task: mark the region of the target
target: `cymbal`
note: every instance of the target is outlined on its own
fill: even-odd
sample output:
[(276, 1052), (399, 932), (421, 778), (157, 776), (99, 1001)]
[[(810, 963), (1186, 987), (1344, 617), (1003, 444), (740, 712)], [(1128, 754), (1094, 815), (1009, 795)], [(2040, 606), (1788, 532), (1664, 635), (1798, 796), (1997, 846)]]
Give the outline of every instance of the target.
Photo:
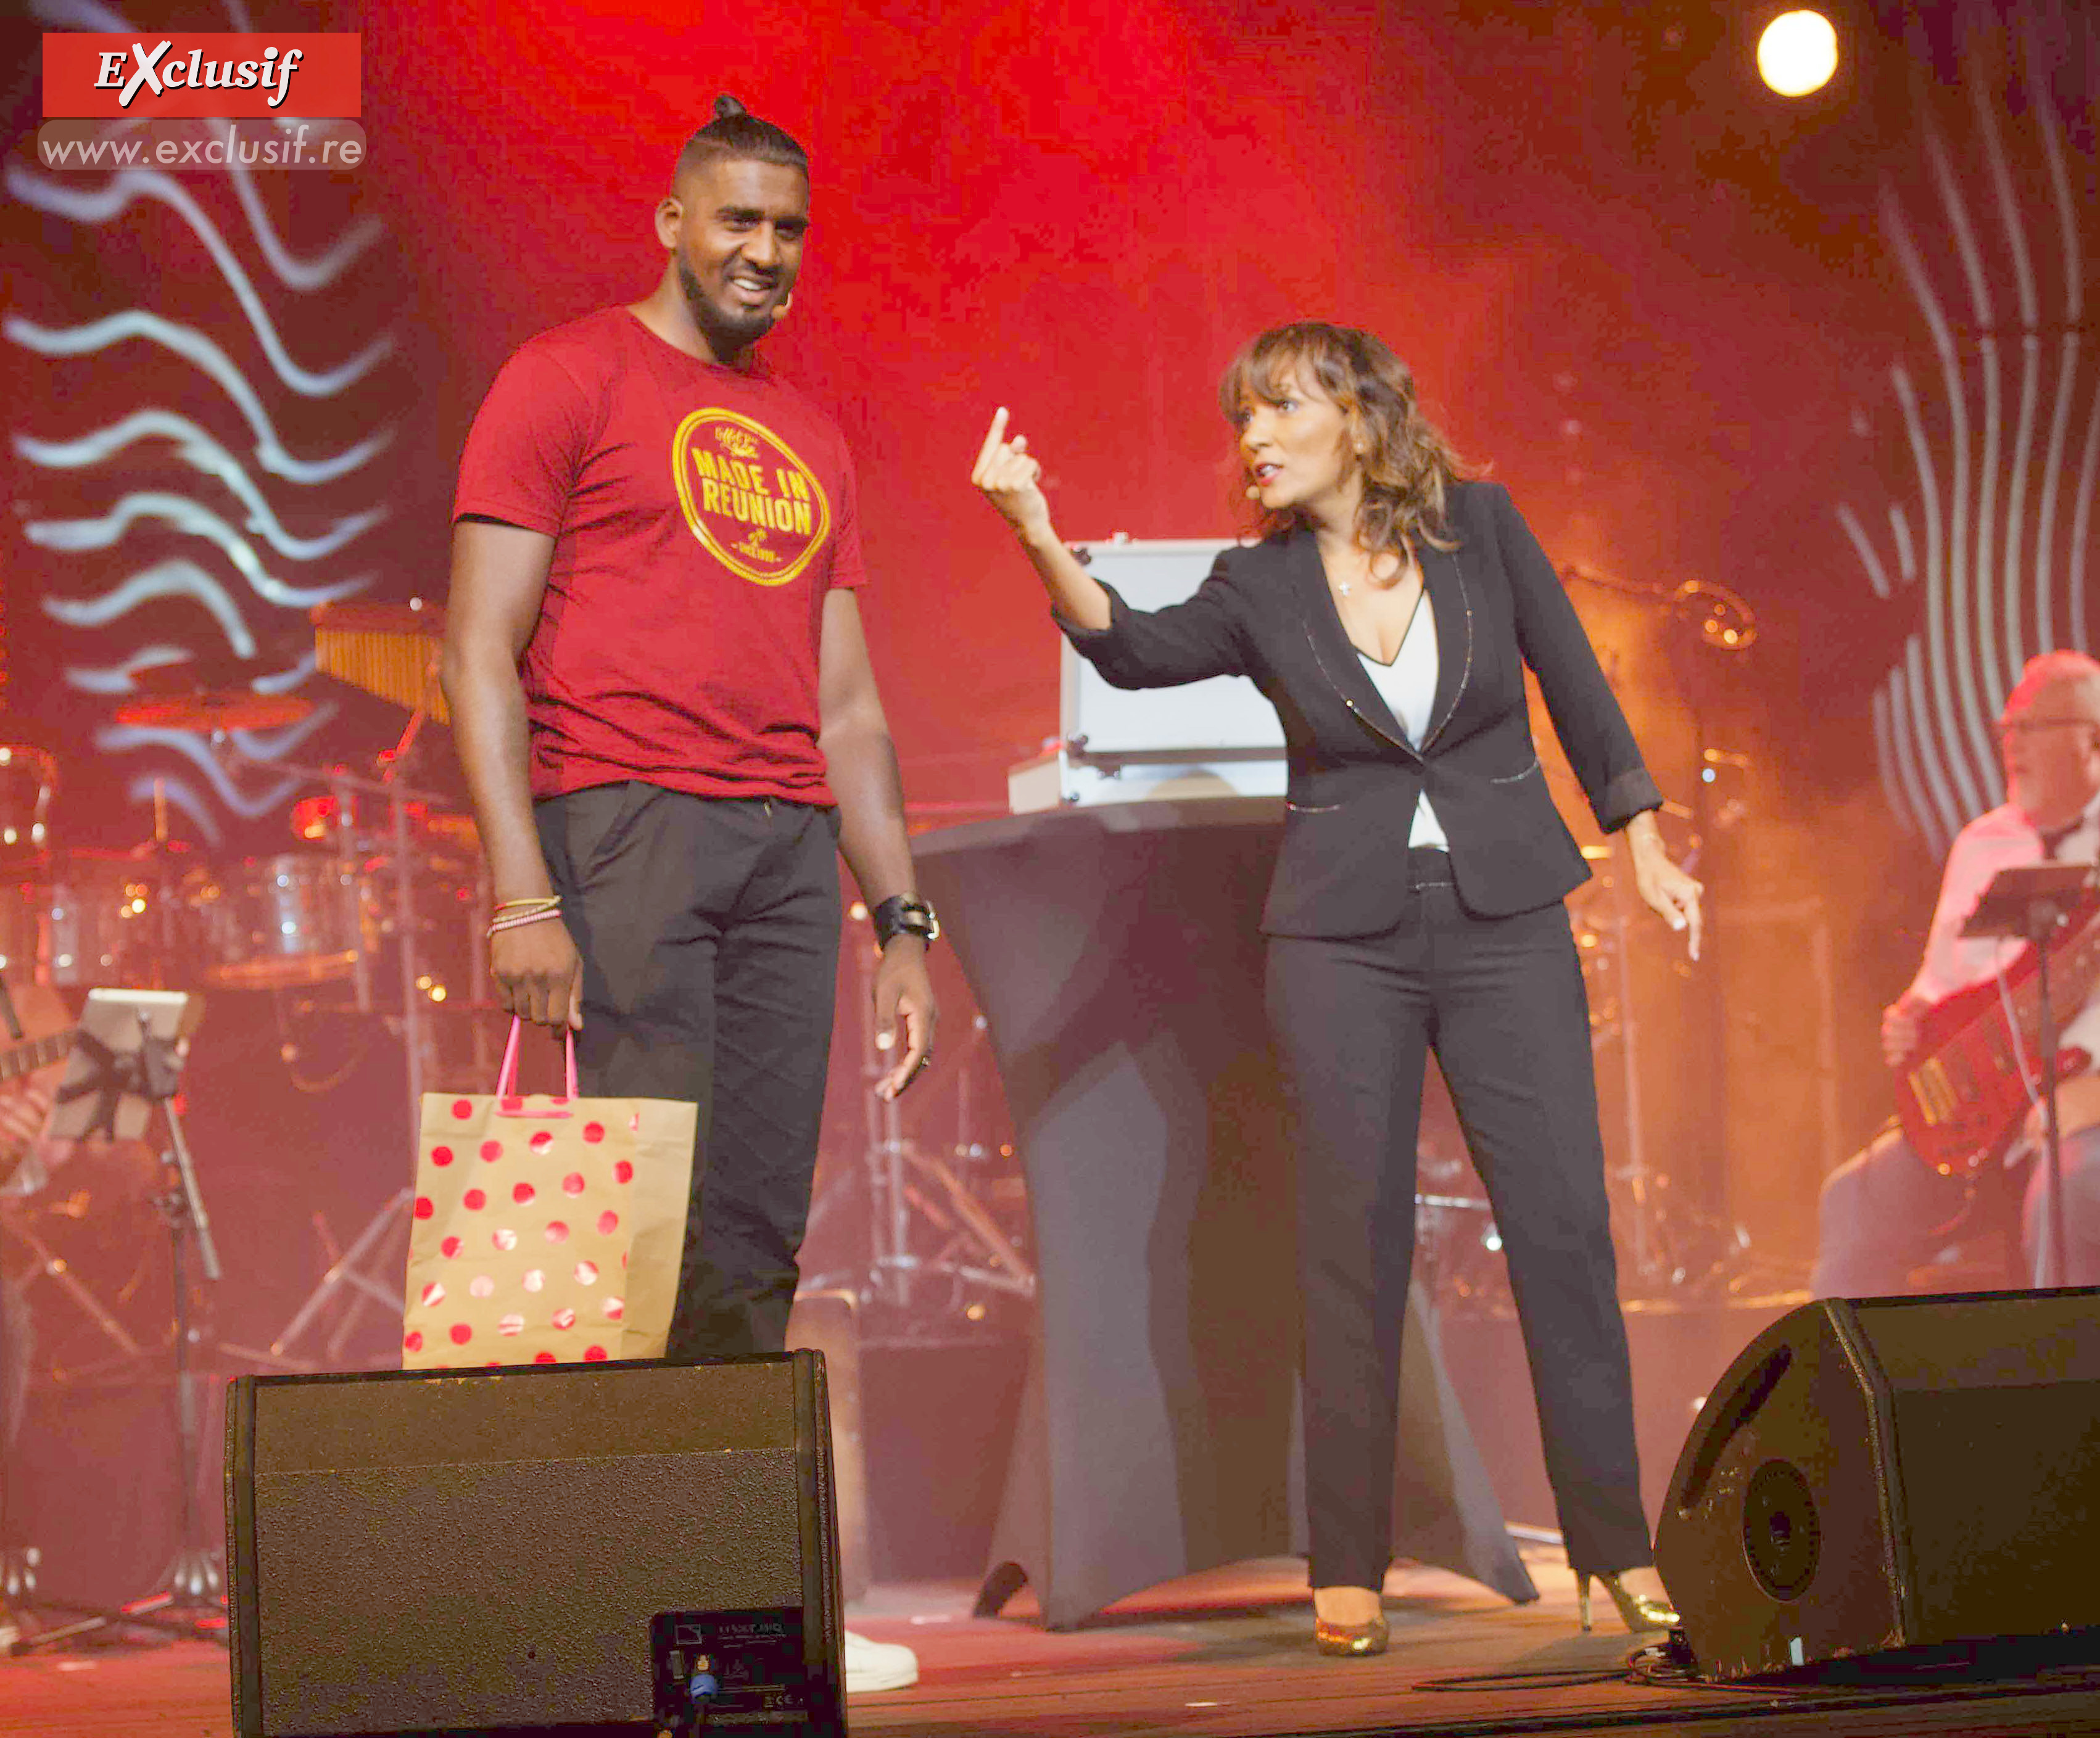
[(117, 722), (137, 726), (213, 733), (272, 728), (298, 722), (315, 711), (313, 702), (298, 695), (262, 694), (245, 688), (143, 696), (123, 702), (112, 713)]

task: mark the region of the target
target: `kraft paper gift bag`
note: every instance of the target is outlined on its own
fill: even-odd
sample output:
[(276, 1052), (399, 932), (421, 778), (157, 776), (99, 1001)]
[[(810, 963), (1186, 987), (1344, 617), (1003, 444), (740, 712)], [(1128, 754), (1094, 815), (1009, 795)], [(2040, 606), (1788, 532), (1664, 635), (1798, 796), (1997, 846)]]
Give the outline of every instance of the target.
[(641, 1098), (582, 1098), (577, 1095), (573, 1035), (567, 1035), (567, 1095), (519, 1095), (514, 1091), (520, 1023), (514, 1019), (493, 1095), (426, 1093), (421, 1101), (417, 1169), (404, 1301), (404, 1368), (461, 1367), (662, 1357), (665, 1348), (683, 1247), (697, 1110), (692, 1102)]

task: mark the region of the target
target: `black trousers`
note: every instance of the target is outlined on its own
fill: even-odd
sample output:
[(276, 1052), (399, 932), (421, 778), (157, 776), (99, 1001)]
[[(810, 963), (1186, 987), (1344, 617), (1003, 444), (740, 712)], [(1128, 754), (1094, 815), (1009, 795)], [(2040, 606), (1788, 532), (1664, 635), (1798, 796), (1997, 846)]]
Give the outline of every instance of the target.
[(667, 1356), (684, 1358), (781, 1351), (798, 1275), (796, 1258), (806, 1225), (828, 1064), (840, 929), (836, 811), (771, 799), (706, 799), (639, 782), (601, 785), (537, 803), (535, 820), (564, 917), (584, 958), (583, 1026), (577, 1044), (580, 1087), (586, 1094), (690, 1100), (699, 1106), (698, 1134), (682, 1271)]
[(1380, 1586), (1390, 1560), (1401, 1336), (1413, 1251), (1417, 1133), (1427, 1049), (1436, 1053), (1502, 1235), (1532, 1373), (1546, 1459), (1572, 1566), (1604, 1573), (1652, 1560), (1639, 1489), (1626, 1337), (1617, 1305), (1585, 990), (1564, 906), (1502, 918), (1474, 917), (1459, 903), (1444, 852), (1410, 852), (1417, 892), (1410, 913), (1392, 932), (1355, 940), (1273, 938), (1268, 949), (1268, 1009), (1297, 1101), (1307, 1492), (1312, 1585)]

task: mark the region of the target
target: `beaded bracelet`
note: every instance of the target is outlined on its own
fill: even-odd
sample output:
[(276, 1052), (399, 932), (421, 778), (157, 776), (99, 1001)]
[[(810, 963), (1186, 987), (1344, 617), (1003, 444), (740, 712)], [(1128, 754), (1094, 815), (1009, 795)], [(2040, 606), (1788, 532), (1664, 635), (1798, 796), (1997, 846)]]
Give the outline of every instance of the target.
[(554, 906), (549, 906), (512, 915), (493, 918), (487, 927), (485, 934), (492, 937), (497, 932), (559, 917), (558, 909)]

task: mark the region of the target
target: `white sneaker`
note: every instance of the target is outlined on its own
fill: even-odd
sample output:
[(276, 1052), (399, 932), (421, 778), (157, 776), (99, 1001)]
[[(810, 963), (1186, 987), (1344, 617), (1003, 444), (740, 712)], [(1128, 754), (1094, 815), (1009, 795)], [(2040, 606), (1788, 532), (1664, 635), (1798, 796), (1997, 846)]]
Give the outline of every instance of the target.
[(843, 1660), (846, 1692), (849, 1696), (907, 1688), (916, 1683), (919, 1665), (914, 1650), (905, 1645), (876, 1642), (848, 1630), (844, 1632)]

